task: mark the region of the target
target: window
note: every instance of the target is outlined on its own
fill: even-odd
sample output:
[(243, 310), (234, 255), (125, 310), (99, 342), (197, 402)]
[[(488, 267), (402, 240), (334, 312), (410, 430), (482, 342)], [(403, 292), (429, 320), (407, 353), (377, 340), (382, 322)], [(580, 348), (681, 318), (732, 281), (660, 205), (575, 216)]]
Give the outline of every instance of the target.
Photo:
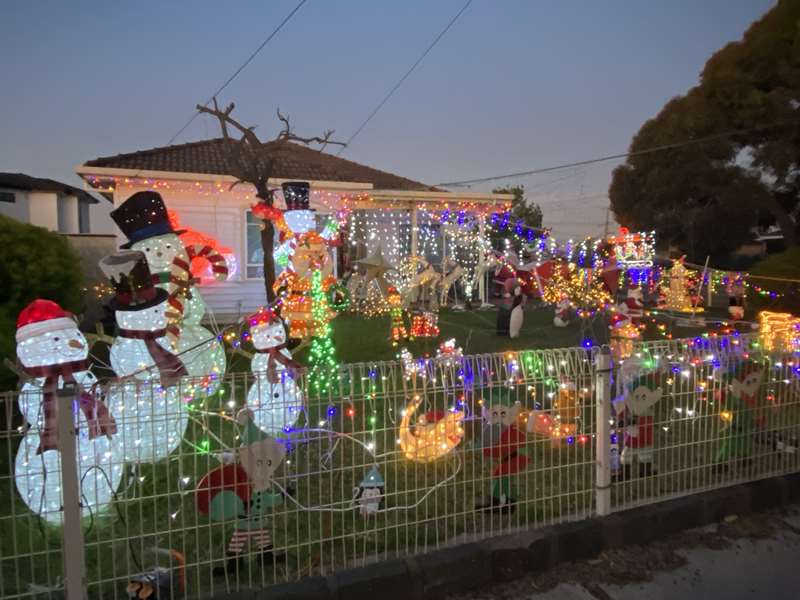
[[(256, 218), (249, 209), (246, 213), (246, 278), (251, 279), (259, 279), (264, 277), (263, 264), (263, 251), (261, 243), (261, 220)], [(277, 242), (277, 234), (275, 237)]]
[[(261, 227), (262, 221), (253, 215), (249, 209), (246, 213), (246, 279), (262, 279), (264, 275), (263, 268), (263, 252), (261, 242)], [(315, 215), (316, 231), (322, 232), (331, 215), (318, 213)], [(280, 244), (278, 232), (276, 230), (273, 243), (273, 250), (277, 249)], [(280, 268), (276, 263), (276, 275), (280, 272)]]
[(84, 234), (90, 233), (90, 203), (86, 201), (80, 200), (78, 209), (79, 211), (78, 215), (79, 221), (79, 233)]
[(0, 202), (15, 203), (15, 194), (12, 192), (0, 192)]

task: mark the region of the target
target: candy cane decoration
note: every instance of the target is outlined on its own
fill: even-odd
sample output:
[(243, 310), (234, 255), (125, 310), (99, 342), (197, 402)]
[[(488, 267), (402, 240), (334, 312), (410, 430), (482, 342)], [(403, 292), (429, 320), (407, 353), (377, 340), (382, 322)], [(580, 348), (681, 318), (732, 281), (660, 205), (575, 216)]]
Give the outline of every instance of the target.
[(195, 244), (185, 246), (186, 254), (185, 260), (182, 256), (176, 256), (171, 265), (169, 284), (172, 289), (168, 301), (170, 305), (177, 313), (172, 320), (174, 325), (178, 325), (183, 315), (184, 309), (184, 300), (190, 289), (197, 281), (191, 274), (191, 263), (194, 258), (205, 258), (210, 264), (215, 280), (220, 281), (225, 280), (228, 276), (229, 272), (226, 260), (220, 252), (209, 245)]

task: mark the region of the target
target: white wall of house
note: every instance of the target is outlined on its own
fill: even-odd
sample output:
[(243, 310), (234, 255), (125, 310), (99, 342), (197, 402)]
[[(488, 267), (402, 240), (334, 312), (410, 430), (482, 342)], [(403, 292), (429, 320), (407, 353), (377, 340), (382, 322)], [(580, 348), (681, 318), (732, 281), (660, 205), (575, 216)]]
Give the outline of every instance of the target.
[(22, 222), (28, 222), (29, 218), (29, 204), (27, 196), (27, 192), (18, 190), (4, 188), (0, 188), (0, 192), (5, 196), (9, 194), (13, 196), (13, 202), (0, 201), (0, 214)]
[(90, 225), (90, 233), (98, 235), (116, 235), (118, 231), (116, 226), (110, 216), (110, 212), (114, 207), (111, 202), (101, 199), (100, 202), (89, 205)]
[(59, 231), (58, 204), (58, 194), (55, 192), (46, 192), (32, 191), (28, 192), (29, 212), (29, 222), (34, 225), (45, 228), (52, 231)]
[[(221, 245), (229, 247), (234, 251), (237, 261), (237, 272), (229, 281), (203, 284), (200, 289), (204, 299), (218, 321), (233, 321), (256, 310), (266, 302), (263, 279), (247, 278), (246, 214), (254, 200), (252, 196), (241, 191), (223, 191), (210, 195), (199, 195), (190, 191), (158, 189), (167, 207), (177, 213), (180, 223), (218, 240)], [(118, 206), (134, 193), (151, 188), (127, 185), (118, 185), (114, 194), (114, 206)], [(114, 230), (120, 245), (127, 240), (115, 225)]]
[(79, 202), (77, 196), (73, 195), (57, 195), (57, 217), (58, 225), (57, 230), (62, 233), (71, 234), (75, 234), (80, 233), (79, 220)]

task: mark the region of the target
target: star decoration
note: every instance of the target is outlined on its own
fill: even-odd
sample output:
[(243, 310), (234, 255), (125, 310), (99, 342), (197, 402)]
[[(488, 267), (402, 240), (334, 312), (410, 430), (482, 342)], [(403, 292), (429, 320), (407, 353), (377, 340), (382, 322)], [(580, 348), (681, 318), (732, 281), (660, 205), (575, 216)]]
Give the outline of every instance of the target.
[(380, 244), (371, 254), (364, 258), (356, 261), (365, 271), (364, 278), (365, 290), (373, 279), (376, 280), (384, 297), (388, 296), (388, 290), (389, 284), (385, 278), (386, 272), (394, 269), (384, 258)]

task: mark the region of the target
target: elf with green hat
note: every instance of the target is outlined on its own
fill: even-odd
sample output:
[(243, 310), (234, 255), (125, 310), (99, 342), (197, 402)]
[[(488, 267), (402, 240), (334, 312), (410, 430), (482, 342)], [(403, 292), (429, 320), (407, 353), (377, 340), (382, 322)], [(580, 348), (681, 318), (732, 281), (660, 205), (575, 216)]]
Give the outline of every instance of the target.
[(271, 491), (272, 476), (284, 459), (286, 452), (285, 446), (259, 429), (253, 421), (253, 413), (248, 409), (242, 409), (237, 415), (237, 422), (240, 426), (240, 445), (236, 453), (236, 463), (215, 469), (202, 478), (198, 485), (197, 494), (197, 509), (215, 521), (235, 521), (235, 526), (227, 548), (227, 560), (224, 566), (215, 568), (213, 573), (220, 577), (233, 572), (240, 566), (245, 547), (248, 543), (255, 545), (260, 554), (262, 564), (286, 558), (273, 555), (270, 532), (266, 522), (271, 508), (282, 504), (282, 494)]
[(482, 417), (484, 422), (482, 437), (484, 456), (497, 462), (492, 474), (493, 481), (491, 502), (476, 506), (480, 510), (507, 512), (513, 512), (516, 500), (512, 479), (528, 465), (528, 459), (522, 451), (527, 439), (525, 432), (518, 428), (519, 417), (522, 406), (519, 401), (513, 401), (510, 388), (503, 388), (496, 392), (490, 407), (484, 404)]
[(752, 442), (755, 433), (766, 426), (766, 416), (761, 408), (759, 400), (759, 391), (764, 373), (763, 367), (754, 363), (748, 362), (736, 365), (731, 371), (732, 377), (728, 392), (721, 399), (721, 409), (720, 416), (724, 424), (721, 434), (722, 441), (715, 457), (718, 468), (724, 470), (728, 461), (748, 459), (752, 452)]
[(653, 448), (654, 436), (654, 407), (662, 396), (662, 389), (657, 386), (654, 375), (641, 374), (637, 376), (626, 386), (621, 408), (617, 414), (625, 421), (624, 438), (624, 448), (620, 456), (623, 477), (629, 477), (633, 465), (638, 463), (640, 476), (648, 476), (655, 473), (654, 460), (655, 453)]

